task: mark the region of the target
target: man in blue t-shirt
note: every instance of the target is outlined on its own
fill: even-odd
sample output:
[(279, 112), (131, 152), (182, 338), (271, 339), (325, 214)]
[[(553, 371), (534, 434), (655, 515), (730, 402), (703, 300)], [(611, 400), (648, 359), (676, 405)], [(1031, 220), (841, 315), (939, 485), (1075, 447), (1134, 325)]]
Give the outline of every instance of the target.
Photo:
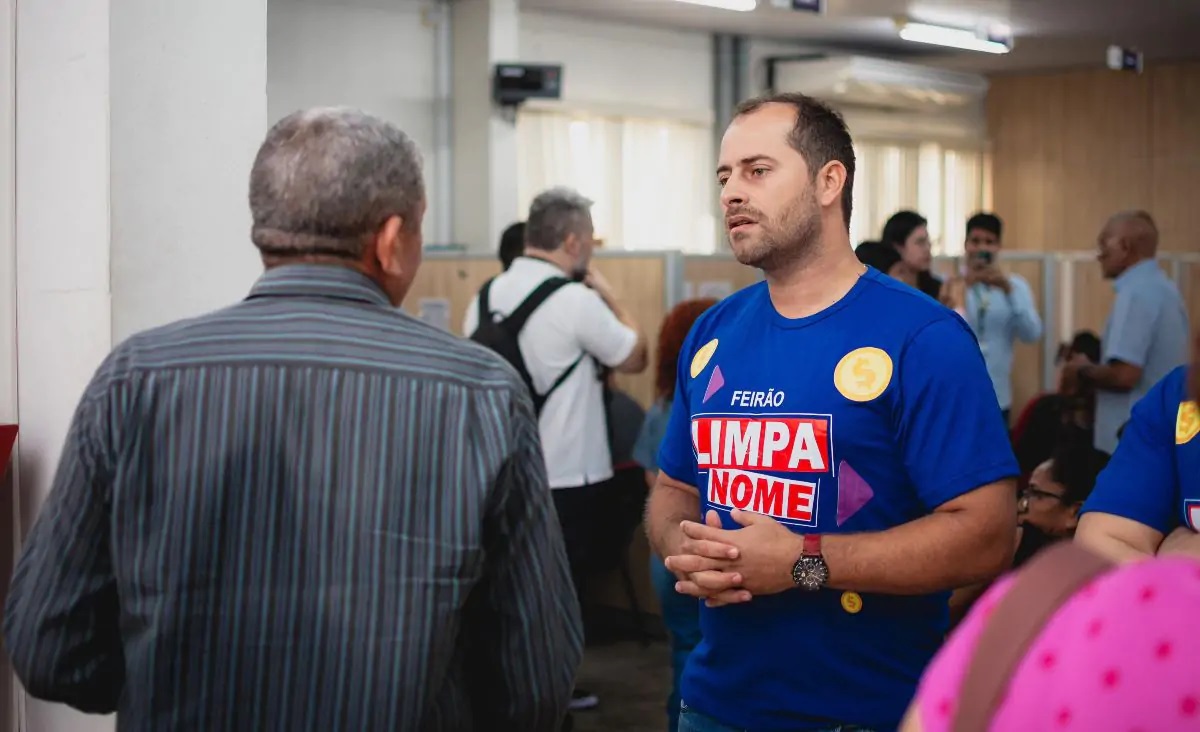
[(660, 473), (647, 511), (652, 544), (679, 579), (676, 590), (705, 600), (701, 610), (702, 641), (689, 657), (682, 681), (680, 731), (895, 729), (947, 627), (947, 590), (997, 576), (1012, 558), (1016, 516), (1014, 478), (1019, 472), (979, 347), (963, 319), (923, 294), (858, 263), (848, 240), (855, 153), (841, 117), (815, 99), (788, 94), (746, 102), (738, 110), (722, 141), (718, 177), (731, 247), (741, 263), (763, 269), (767, 279), (724, 300), (702, 315), (683, 346), (671, 416), (659, 457)]
[(1098, 478), (1089, 500), (1085, 504), (1075, 540), (1116, 560), (1131, 561), (1160, 554), (1189, 554), (1200, 558), (1200, 433), (1200, 338), (1196, 339), (1191, 367), (1179, 367), (1162, 379), (1135, 405), (1113, 457)]

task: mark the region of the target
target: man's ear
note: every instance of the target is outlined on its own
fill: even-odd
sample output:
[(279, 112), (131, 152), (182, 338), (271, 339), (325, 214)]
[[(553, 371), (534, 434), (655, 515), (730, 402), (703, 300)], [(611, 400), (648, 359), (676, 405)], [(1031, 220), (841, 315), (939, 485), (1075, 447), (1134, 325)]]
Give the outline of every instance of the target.
[(403, 273), (404, 265), (402, 234), (405, 221), (399, 216), (391, 216), (383, 224), (375, 234), (375, 250), (378, 263), (382, 271), (393, 276), (397, 276)]
[(573, 232), (568, 234), (563, 244), (562, 249), (564, 252), (572, 256), (578, 254), (580, 242), (579, 237)]
[(840, 161), (830, 161), (819, 172), (816, 180), (818, 201), (822, 207), (831, 206), (840, 199), (848, 178), (846, 169)]

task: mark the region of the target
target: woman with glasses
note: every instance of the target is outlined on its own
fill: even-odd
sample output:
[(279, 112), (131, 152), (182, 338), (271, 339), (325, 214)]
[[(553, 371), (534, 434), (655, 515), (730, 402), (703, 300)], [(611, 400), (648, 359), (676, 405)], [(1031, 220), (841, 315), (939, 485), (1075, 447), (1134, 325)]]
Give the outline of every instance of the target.
[[(1073, 538), (1083, 504), (1089, 496), (1099, 474), (1107, 464), (1108, 456), (1091, 445), (1090, 441), (1072, 440), (1058, 445), (1053, 456), (1034, 469), (1018, 503), (1018, 524), (1013, 566), (1019, 567), (1044, 548), (1056, 542)], [(951, 622), (957, 623), (989, 586), (980, 584), (955, 590), (950, 601)]]
[(1018, 567), (1043, 548), (1056, 541), (1072, 538), (1078, 523), (1080, 510), (1090, 494), (1098, 476), (1108, 462), (1108, 456), (1088, 443), (1074, 442), (1060, 448), (1053, 457), (1040, 465), (1034, 470), (1018, 504), (1018, 544), (1013, 564)]

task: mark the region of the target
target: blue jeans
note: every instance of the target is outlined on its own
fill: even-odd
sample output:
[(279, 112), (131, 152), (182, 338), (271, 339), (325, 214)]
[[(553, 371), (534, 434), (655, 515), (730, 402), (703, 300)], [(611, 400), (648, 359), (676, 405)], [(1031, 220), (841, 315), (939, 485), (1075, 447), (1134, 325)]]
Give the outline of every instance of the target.
[(669, 633), (672, 671), (672, 688), (667, 704), (667, 713), (670, 732), (677, 732), (680, 710), (680, 679), (689, 654), (700, 641), (699, 614), (699, 600), (680, 594), (673, 589), (677, 578), (663, 564), (662, 560), (652, 554), (650, 560), (650, 569), (652, 581), (661, 606), (663, 620)]
[[(679, 719), (678, 732), (750, 732), (737, 728), (728, 726), (709, 717), (687, 708), (685, 703), (681, 703), (682, 707)], [(871, 732), (869, 729), (853, 725), (838, 725), (819, 732)]]

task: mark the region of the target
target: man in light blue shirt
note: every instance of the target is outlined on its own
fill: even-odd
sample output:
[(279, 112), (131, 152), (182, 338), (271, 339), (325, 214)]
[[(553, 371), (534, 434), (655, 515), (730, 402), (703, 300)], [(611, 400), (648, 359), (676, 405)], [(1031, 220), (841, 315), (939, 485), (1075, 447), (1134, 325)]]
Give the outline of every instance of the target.
[(1119, 431), (1130, 417), (1133, 404), (1139, 401), (1150, 388), (1187, 360), (1189, 325), (1185, 306), (1176, 286), (1157, 265), (1155, 258), (1158, 242), (1158, 230), (1151, 216), (1143, 210), (1117, 214), (1106, 224), (1098, 239), (1100, 265), (1106, 278), (1113, 279), (1116, 296), (1102, 339), (1103, 352), (1101, 365), (1077, 363), (1067, 369), (1067, 377), (1093, 383), (1097, 392), (1095, 416), (1095, 448), (1111, 454), (1117, 448)]
[(1012, 401), (1012, 382), (1013, 348), (1015, 341), (1034, 342), (1041, 338), (1043, 326), (1029, 284), (1017, 274), (1006, 274), (996, 264), (1002, 244), (1002, 220), (992, 213), (977, 213), (968, 220), (964, 247), (967, 263), (962, 283), (965, 290), (961, 311), (977, 338), (1001, 409), (1008, 423)]

